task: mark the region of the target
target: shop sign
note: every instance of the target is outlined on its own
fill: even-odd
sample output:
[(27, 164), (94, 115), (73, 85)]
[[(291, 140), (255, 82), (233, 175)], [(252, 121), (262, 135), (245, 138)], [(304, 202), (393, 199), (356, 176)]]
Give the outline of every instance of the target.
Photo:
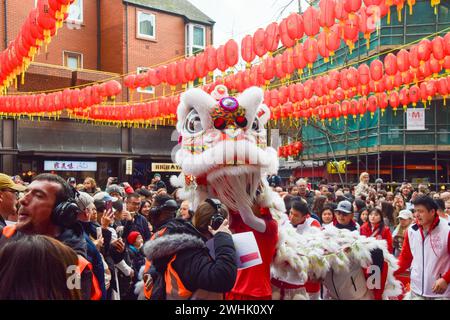
[(126, 173), (124, 174), (128, 175), (132, 175), (133, 173), (133, 160), (126, 160)]
[(413, 108), (412, 110), (411, 108), (407, 110), (407, 131), (425, 130), (425, 111), (426, 110), (417, 108), (417, 109)]
[(172, 163), (152, 163), (152, 172), (180, 172), (182, 171), (180, 166), (176, 164)]
[(47, 171), (90, 171), (94, 172), (97, 171), (97, 162), (72, 161), (44, 161), (44, 170)]

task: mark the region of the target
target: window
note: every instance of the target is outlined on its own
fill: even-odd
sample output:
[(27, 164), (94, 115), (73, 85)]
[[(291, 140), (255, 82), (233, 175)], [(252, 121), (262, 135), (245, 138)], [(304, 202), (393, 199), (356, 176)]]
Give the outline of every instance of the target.
[(191, 24), (186, 24), (186, 55), (191, 56), (201, 52), (205, 49), (206, 41), (206, 30), (204, 26)]
[(155, 15), (147, 13), (141, 11), (137, 11), (137, 37), (145, 39), (154, 40), (156, 39), (156, 28), (155, 19), (156, 21)]
[[(149, 87), (143, 88), (138, 87), (137, 90), (137, 92), (141, 93), (154, 94), (154, 87), (150, 86)], [(148, 71), (148, 68), (140, 67), (138, 67), (137, 70), (137, 74), (140, 74)]]
[(71, 22), (75, 22), (82, 23), (83, 21), (83, 0), (76, 0), (70, 5), (69, 9), (67, 21)]
[(67, 51), (63, 51), (64, 66), (68, 67), (68, 68), (76, 70), (77, 69), (82, 69), (83, 67), (83, 55), (80, 53), (71, 52)]

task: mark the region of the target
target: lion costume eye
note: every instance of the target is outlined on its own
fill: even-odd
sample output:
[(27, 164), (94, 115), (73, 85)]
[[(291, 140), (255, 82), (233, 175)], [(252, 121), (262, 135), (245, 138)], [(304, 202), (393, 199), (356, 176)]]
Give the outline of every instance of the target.
[(184, 126), (185, 131), (189, 133), (190, 134), (195, 134), (201, 132), (203, 129), (200, 117), (195, 109), (191, 110), (186, 119)]
[(253, 123), (252, 126), (252, 130), (257, 131), (255, 132), (259, 133), (261, 132), (261, 128), (260, 123), (258, 118), (256, 118)]

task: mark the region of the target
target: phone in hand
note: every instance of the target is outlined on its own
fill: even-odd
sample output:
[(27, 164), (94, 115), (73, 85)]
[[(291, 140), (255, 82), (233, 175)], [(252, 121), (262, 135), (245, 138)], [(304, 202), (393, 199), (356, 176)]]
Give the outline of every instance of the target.
[(109, 201), (106, 201), (105, 206), (105, 208), (107, 212), (111, 210), (112, 208), (113, 203), (110, 199)]
[(97, 227), (96, 230), (97, 239), (100, 239), (102, 236), (102, 229), (101, 227)]

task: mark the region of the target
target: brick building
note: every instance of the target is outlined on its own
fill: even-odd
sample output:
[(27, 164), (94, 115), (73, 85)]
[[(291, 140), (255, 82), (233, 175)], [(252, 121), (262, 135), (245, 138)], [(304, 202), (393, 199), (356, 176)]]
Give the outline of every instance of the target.
[[(140, 72), (153, 65), (194, 53), (212, 44), (214, 21), (186, 0), (76, 0), (69, 10), (69, 16), (64, 26), (52, 40), (45, 51), (43, 47), (25, 75), (25, 84), (18, 86), (17, 90), (23, 92), (43, 91), (81, 85), (113, 78), (132, 72)], [(86, 176), (93, 176), (103, 185), (108, 176), (118, 176), (124, 180), (126, 159), (133, 159), (133, 177), (136, 182), (147, 183), (151, 175), (151, 164), (155, 162), (172, 163), (170, 153), (177, 141), (171, 141), (172, 128), (159, 128), (155, 130), (94, 126), (72, 121), (64, 117), (60, 121), (38, 120), (0, 120), (0, 172), (23, 175), (23, 179), (30, 179), (30, 174), (50, 171), (48, 166), (55, 162), (71, 161), (75, 163), (88, 162), (89, 171), (57, 172), (63, 176), (74, 176), (80, 179)], [(5, 1), (0, 4), (0, 49), (5, 49), (10, 41), (16, 36), (29, 12), (36, 4), (37, 0)], [(138, 88), (139, 93), (145, 98), (163, 94), (163, 87), (153, 88)], [(128, 90), (123, 90), (122, 101), (130, 97)], [(10, 92), (16, 91), (11, 87)]]

